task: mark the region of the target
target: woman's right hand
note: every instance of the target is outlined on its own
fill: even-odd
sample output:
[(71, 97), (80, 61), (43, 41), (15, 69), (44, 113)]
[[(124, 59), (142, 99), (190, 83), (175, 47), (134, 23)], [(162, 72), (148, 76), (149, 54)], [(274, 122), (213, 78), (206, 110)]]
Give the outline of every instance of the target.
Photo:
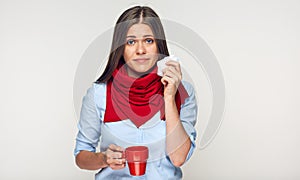
[(108, 148), (104, 153), (106, 158), (106, 162), (109, 167), (114, 170), (116, 170), (124, 168), (126, 162), (124, 152), (125, 154), (124, 148), (121, 147), (114, 144), (110, 144)]

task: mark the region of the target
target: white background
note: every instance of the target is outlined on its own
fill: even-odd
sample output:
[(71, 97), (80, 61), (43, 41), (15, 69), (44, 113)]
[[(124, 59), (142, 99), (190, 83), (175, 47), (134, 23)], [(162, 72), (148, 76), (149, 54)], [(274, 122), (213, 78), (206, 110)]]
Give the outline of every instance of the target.
[(227, 95), (226, 111), (223, 122), (217, 135), (212, 143), (205, 150), (196, 149), (192, 158), (184, 167), (184, 179), (222, 180), (259, 179), (299, 179), (300, 155), (300, 120), (299, 110), (300, 104), (300, 74), (297, 70), (300, 66), (300, 3), (296, 0), (254, 0), (250, 1), (233, 0), (193, 1), (189, 0), (179, 1), (153, 1), (149, 3), (145, 1), (93, 1), (33, 1), (7, 1), (0, 0), (0, 7), (0, 154), (0, 179), (73, 179), (93, 179), (95, 172), (81, 170), (75, 166), (73, 154), (77, 118), (73, 106), (73, 83), (76, 70), (81, 56), (92, 41), (103, 32), (114, 25), (116, 18), (126, 9), (135, 4), (149, 5), (157, 11), (161, 18), (168, 19), (178, 22), (194, 30), (206, 41), (218, 59), (223, 71), (226, 85)]

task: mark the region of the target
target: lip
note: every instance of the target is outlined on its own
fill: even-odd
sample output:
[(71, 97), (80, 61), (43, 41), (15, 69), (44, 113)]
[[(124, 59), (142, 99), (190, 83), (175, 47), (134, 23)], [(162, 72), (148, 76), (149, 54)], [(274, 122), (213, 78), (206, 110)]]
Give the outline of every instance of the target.
[(137, 58), (132, 60), (142, 63), (147, 61), (151, 58)]

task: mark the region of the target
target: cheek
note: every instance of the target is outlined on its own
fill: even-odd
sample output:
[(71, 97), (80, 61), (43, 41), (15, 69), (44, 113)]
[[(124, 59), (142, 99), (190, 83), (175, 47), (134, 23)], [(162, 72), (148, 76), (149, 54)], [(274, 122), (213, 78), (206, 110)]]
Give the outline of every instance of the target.
[(157, 60), (159, 56), (159, 53), (157, 48), (155, 46), (153, 49), (152, 47), (151, 53), (153, 57), (153, 58)]
[(151, 52), (154, 53), (158, 53), (158, 50), (157, 45), (153, 45), (151, 48)]
[(158, 54), (158, 49), (156, 44), (155, 44), (152, 46), (151, 47), (149, 50), (150, 53), (153, 54)]
[(129, 61), (132, 57), (134, 53), (130, 48), (125, 48), (124, 51), (123, 55), (125, 60), (125, 62)]

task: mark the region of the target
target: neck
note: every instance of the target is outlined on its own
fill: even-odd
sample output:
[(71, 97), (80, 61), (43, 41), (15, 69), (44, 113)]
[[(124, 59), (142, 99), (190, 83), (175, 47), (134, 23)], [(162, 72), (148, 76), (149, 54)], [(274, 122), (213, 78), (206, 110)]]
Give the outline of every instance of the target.
[(155, 65), (148, 70), (149, 71), (143, 72), (137, 72), (130, 69), (130, 71), (128, 66), (126, 66), (126, 69), (125, 67), (128, 76), (133, 78), (137, 78), (136, 79), (144, 76), (148, 74), (153, 71), (153, 69), (157, 66)]

